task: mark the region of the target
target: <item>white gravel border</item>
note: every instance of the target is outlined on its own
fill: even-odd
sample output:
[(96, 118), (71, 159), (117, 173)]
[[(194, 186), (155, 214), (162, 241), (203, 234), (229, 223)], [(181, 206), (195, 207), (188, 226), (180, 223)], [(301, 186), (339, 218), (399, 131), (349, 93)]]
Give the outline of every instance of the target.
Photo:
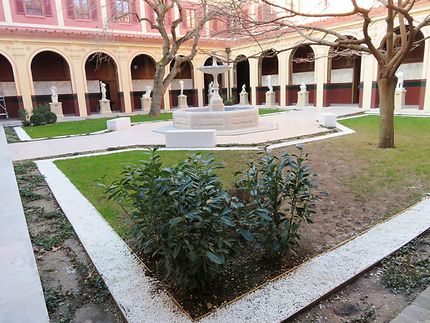
[[(343, 245), (306, 262), (285, 276), (273, 281), (204, 317), (199, 322), (276, 322), (284, 320), (298, 312), (375, 264), (410, 241), (430, 227), (430, 199), (426, 199), (409, 209), (387, 221), (374, 227), (368, 231)], [(158, 290), (156, 283), (146, 276), (144, 268), (134, 256), (128, 247), (98, 212), (51, 160), (36, 161), (37, 166), (45, 178), (59, 204), (68, 218), (97, 269), (102, 276), (111, 293), (129, 322), (191, 322), (190, 318), (178, 308), (165, 292)]]
[(21, 126), (20, 126), (13, 127), (13, 128), (20, 141), (29, 141), (33, 140)]

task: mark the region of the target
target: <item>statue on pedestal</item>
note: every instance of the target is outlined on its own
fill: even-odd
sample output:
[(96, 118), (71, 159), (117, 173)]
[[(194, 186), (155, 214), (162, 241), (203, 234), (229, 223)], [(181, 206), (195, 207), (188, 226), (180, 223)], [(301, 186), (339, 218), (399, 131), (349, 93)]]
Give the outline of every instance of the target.
[(142, 96), (142, 98), (150, 98), (152, 90), (152, 87), (151, 86), (146, 86), (145, 91), (145, 92)]
[(303, 81), (300, 86), (300, 92), (306, 92), (307, 91), (307, 87), (305, 83), (304, 85)]
[(404, 73), (402, 72), (398, 72), (396, 75), (398, 79), (396, 86), (396, 91), (401, 91), (405, 89), (404, 86)]
[(54, 103), (58, 103), (58, 92), (56, 87), (55, 86), (51, 86), (51, 102)]
[(104, 82), (100, 81), (99, 84), (100, 82), (100, 88), (102, 96), (101, 95), (101, 100), (105, 101), (106, 99), (107, 101), (106, 96), (106, 84)]
[(269, 90), (268, 92), (273, 92), (272, 78), (271, 75), (268, 75), (266, 78), (267, 84), (267, 88), (268, 86)]
[(181, 80), (179, 81), (180, 85), (180, 95), (184, 95), (183, 92), (184, 88), (184, 84), (183, 80)]
[(241, 90), (240, 94), (247, 94), (246, 89), (246, 84), (243, 84), (242, 87), (242, 92)]

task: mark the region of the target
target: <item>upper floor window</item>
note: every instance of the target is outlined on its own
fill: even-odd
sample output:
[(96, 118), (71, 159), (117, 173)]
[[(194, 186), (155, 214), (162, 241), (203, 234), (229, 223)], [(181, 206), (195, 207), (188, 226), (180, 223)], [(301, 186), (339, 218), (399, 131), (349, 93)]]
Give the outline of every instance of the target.
[(194, 9), (185, 9), (185, 25), (187, 29), (194, 29), (196, 25), (196, 10)]
[(113, 7), (114, 5), (114, 10), (115, 20), (121, 22), (131, 22), (131, 18), (130, 14), (133, 13), (130, 7), (130, 5), (129, 0), (114, 0)]
[(16, 2), (16, 12), (17, 14), (28, 15), (41, 16), (45, 16), (49, 17), (52, 16), (52, 12), (50, 2), (50, 0), (15, 0)]
[(96, 0), (66, 0), (67, 14), (68, 18), (73, 19), (96, 20), (97, 20), (97, 4)]

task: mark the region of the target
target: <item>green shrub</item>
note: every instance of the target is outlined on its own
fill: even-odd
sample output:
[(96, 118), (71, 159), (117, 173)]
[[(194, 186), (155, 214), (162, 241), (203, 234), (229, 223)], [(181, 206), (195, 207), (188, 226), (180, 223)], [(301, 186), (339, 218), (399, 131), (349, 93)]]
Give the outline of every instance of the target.
[(133, 231), (139, 248), (156, 261), (157, 268), (164, 274), (165, 278), (171, 280), (181, 287), (191, 289), (202, 289), (211, 278), (222, 270), (227, 258), (231, 254), (235, 240), (240, 237), (235, 234), (235, 224), (232, 219), (232, 213), (242, 205), (223, 190), (219, 177), (213, 172), (222, 166), (210, 157), (206, 159), (199, 155), (194, 155), (172, 167), (162, 167), (159, 153), (154, 148), (150, 159), (139, 164), (128, 166), (122, 173), (122, 177), (107, 187), (109, 198), (132, 206)]
[(240, 220), (241, 227), (240, 232), (246, 240), (258, 242), (267, 252), (269, 256), (274, 256), (295, 245), (300, 237), (299, 230), (301, 223), (312, 223), (311, 218), (314, 212), (314, 202), (316, 197), (313, 193), (314, 185), (312, 181), (313, 175), (305, 164), (308, 156), (303, 152), (303, 148), (298, 146), (299, 155), (290, 155), (284, 151), (280, 158), (267, 154), (258, 161), (248, 163), (248, 169), (241, 174), (242, 178), (237, 180), (236, 187), (240, 195), (248, 197), (243, 201), (245, 205)]
[(233, 105), (233, 100), (231, 99), (224, 99), (224, 104), (225, 106), (229, 106)]
[(30, 118), (30, 124), (35, 126), (39, 125), (46, 124), (46, 119), (44, 114), (40, 113), (34, 113)]
[(34, 114), (39, 113), (46, 114), (44, 113), (50, 112), (50, 107), (47, 105), (42, 105), (40, 106), (39, 106), (33, 109), (33, 112)]
[(48, 124), (52, 124), (56, 123), (57, 119), (57, 118), (56, 114), (50, 111), (46, 112), (45, 111), (44, 115), (46, 119), (46, 123)]

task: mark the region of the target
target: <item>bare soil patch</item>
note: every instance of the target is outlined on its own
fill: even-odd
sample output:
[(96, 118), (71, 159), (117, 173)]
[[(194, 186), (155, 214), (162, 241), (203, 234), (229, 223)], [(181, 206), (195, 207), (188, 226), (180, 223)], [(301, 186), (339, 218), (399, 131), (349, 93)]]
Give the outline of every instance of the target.
[(15, 170), (31, 239), (41, 280), (45, 298), (51, 322), (100, 322), (113, 323), (124, 322), (122, 315), (116, 306), (100, 275), (99, 275), (69, 223), (56, 202), (43, 177), (32, 162), (21, 162), (15, 164)]

